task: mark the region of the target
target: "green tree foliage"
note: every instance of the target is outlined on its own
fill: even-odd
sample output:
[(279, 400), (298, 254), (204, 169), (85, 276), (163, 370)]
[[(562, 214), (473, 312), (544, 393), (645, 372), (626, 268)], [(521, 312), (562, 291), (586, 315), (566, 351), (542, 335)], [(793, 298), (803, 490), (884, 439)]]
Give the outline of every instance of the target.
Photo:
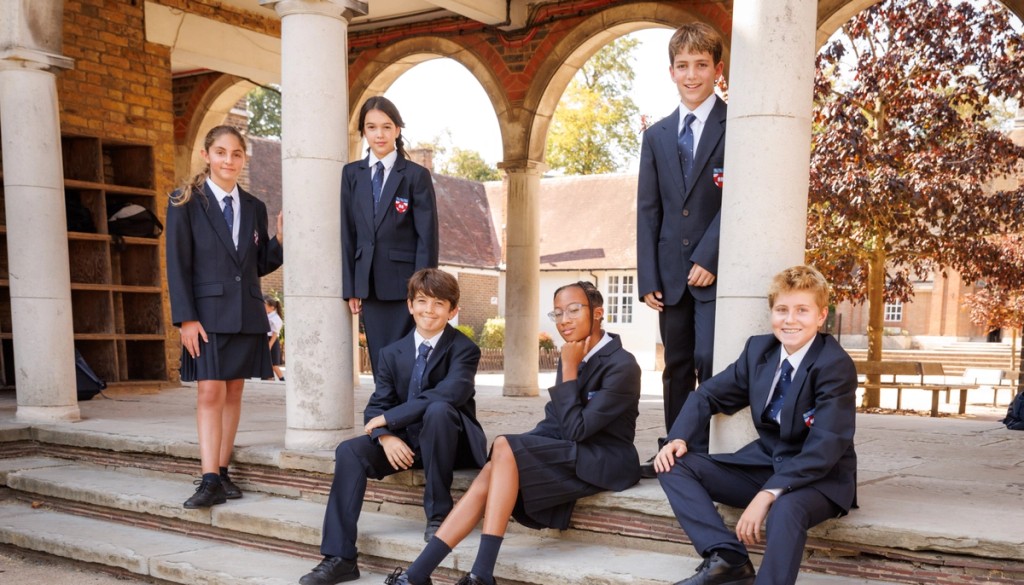
[[(1013, 144), (1003, 132), (992, 129), (993, 102), (1017, 99), (1024, 84), (1024, 40), (1012, 28), (1007, 11), (993, 2), (949, 2), (941, 0), (886, 0), (860, 13), (818, 54), (815, 87), (814, 135), (808, 220), (808, 260), (823, 270), (834, 286), (837, 298), (869, 303), (868, 360), (881, 360), (884, 302), (911, 299), (914, 279), (926, 277), (932, 270), (956, 269), (967, 282), (999, 273), (1006, 283), (1024, 282), (1022, 266), (1004, 266), (994, 235), (1017, 232), (1024, 228), (1024, 186), (1001, 190), (993, 187), (998, 179), (1018, 173), (1024, 156), (1024, 148)], [(877, 406), (878, 391), (867, 395), (866, 406)]]
[(501, 176), (497, 169), (489, 165), (477, 151), (471, 150), (466, 150), (453, 146), (451, 156), (447, 158), (441, 169), (442, 174), (481, 182), (499, 180)]
[(501, 317), (494, 317), (486, 321), (481, 332), (478, 344), (483, 348), (493, 348), (498, 349), (503, 348), (504, 344), (505, 330), (505, 319)]
[(476, 342), (476, 335), (475, 331), (471, 325), (465, 324), (460, 324), (454, 327), (468, 337), (472, 341)]
[(281, 97), (280, 88), (276, 86), (259, 86), (247, 94), (247, 107), (249, 114), (249, 134), (262, 137), (280, 139), (281, 133)]
[(546, 149), (546, 161), (553, 168), (570, 175), (584, 175), (613, 172), (625, 169), (639, 147), (639, 109), (628, 95), (634, 80), (632, 53), (640, 41), (629, 37), (621, 37), (604, 47), (585, 63), (571, 81), (556, 110), (550, 127)]

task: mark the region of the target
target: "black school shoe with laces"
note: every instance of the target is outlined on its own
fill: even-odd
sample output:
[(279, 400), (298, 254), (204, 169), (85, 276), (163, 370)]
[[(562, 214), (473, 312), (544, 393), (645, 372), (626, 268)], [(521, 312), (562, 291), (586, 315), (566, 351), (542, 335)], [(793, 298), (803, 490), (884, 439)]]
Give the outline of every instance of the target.
[(242, 491), (233, 483), (228, 474), (220, 474), (221, 484), (225, 494), (226, 499), (237, 499), (242, 498)]
[(432, 580), (429, 578), (423, 583), (412, 584), (408, 579), (408, 575), (400, 568), (396, 568), (392, 573), (385, 578), (384, 585), (432, 585)]
[(696, 570), (697, 574), (687, 579), (678, 582), (674, 585), (753, 585), (755, 581), (755, 571), (749, 559), (738, 565), (731, 565), (716, 553), (714, 552), (700, 564)]
[(211, 506), (225, 503), (227, 498), (225, 494), (224, 489), (220, 481), (205, 479), (201, 479), (194, 482), (198, 486), (194, 494), (184, 502), (183, 507), (187, 509), (194, 509), (211, 507)]
[(337, 556), (325, 556), (323, 560), (309, 573), (303, 576), (299, 581), (300, 585), (334, 585), (359, 578), (360, 574), (356, 560), (349, 561)]
[(489, 584), (482, 580), (477, 577), (471, 573), (466, 573), (455, 585), (497, 585), (497, 581), (495, 579), (493, 584)]

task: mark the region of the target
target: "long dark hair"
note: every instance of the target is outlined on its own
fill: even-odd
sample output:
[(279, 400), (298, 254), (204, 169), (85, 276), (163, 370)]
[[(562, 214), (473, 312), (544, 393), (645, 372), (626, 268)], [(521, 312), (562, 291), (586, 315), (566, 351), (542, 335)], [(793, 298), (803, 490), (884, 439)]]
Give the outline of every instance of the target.
[(280, 300), (269, 294), (263, 296), (266, 305), (272, 306), (278, 315), (282, 320), (284, 319), (283, 308)]
[[(358, 122), (358, 131), (362, 137), (363, 134), (365, 119), (368, 112), (372, 110), (379, 110), (391, 119), (391, 120), (398, 128), (402, 129), (406, 126), (395, 104), (383, 96), (374, 96), (367, 99), (361, 107)], [(396, 149), (401, 157), (408, 159), (408, 155), (404, 148), (404, 142), (400, 131), (396, 139)]]
[[(173, 205), (178, 206), (185, 205), (191, 198), (193, 191), (198, 191), (204, 198), (204, 206), (208, 205), (204, 196), (203, 186), (210, 174), (210, 167), (207, 163), (202, 171), (183, 182), (175, 193), (170, 198)], [(241, 132), (232, 126), (221, 125), (213, 128), (208, 132), (204, 140), (203, 150), (208, 152), (216, 140), (224, 134), (232, 134), (238, 139), (242, 147), (243, 151), (247, 151), (247, 143)]]

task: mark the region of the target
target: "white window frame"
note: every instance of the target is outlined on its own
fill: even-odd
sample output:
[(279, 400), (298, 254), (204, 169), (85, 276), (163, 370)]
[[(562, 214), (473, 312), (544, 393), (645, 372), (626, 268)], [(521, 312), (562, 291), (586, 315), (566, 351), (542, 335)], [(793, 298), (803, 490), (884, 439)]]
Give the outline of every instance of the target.
[(894, 303), (885, 303), (884, 308), (884, 314), (883, 321), (887, 323), (897, 323), (903, 321), (903, 312), (904, 306), (902, 302), (898, 301)]
[(634, 323), (636, 288), (636, 276), (632, 274), (608, 274), (605, 295), (605, 321), (610, 324), (630, 324)]

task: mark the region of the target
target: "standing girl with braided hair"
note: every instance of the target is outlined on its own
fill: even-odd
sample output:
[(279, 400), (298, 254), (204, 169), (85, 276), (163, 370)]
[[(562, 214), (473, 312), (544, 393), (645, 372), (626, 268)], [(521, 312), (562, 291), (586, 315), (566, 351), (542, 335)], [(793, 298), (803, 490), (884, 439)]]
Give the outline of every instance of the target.
[(376, 376), (380, 350), (408, 334), (415, 325), (406, 305), (407, 283), (412, 274), (423, 268), (436, 268), (438, 264), (438, 224), (435, 195), (430, 170), (408, 160), (401, 133), (405, 125), (395, 105), (387, 98), (376, 96), (368, 99), (360, 108), (358, 130), (368, 144), (368, 157), (344, 166), (341, 188), (343, 295), (353, 315), (362, 315), (372, 369)]
[(269, 238), (267, 212), (265, 204), (236, 185), (246, 162), (246, 142), (240, 132), (231, 126), (216, 126), (206, 135), (201, 154), (207, 166), (170, 197), (167, 213), (167, 273), (173, 325), (179, 327), (183, 349), (181, 357), (181, 381), (198, 381), (196, 418), (203, 475), (194, 494), (184, 504), (185, 508), (204, 508), (243, 496), (227, 474), (240, 415), (244, 378), (272, 376), (270, 355), (266, 336), (269, 329), (259, 278), (277, 269), (283, 262), (283, 218), (278, 215), (275, 238)]

